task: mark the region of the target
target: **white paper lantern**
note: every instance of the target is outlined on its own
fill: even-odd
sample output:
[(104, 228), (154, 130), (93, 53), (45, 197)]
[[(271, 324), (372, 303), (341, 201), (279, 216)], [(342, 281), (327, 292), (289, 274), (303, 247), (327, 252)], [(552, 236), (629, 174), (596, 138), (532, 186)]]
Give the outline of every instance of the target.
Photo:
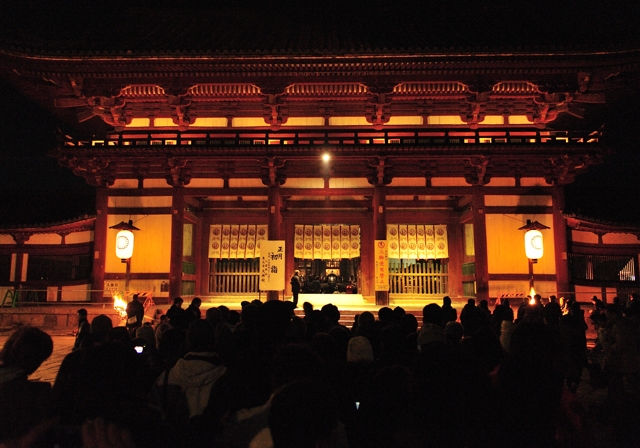
[(527, 258), (535, 260), (540, 259), (543, 255), (543, 238), (542, 233), (538, 230), (530, 230), (525, 233), (525, 250)]
[(128, 230), (120, 230), (116, 236), (116, 253), (117, 257), (124, 260), (132, 257), (134, 244), (134, 236), (132, 232)]

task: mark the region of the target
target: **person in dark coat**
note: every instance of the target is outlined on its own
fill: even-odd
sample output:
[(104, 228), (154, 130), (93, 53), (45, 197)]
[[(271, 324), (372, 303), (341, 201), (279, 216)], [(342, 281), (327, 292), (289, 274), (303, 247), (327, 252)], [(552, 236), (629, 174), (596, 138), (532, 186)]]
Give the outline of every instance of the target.
[(182, 308), (183, 300), (180, 296), (173, 299), (173, 304), (168, 310), (166, 314), (170, 324), (173, 327), (177, 327), (184, 328), (186, 331), (188, 324), (186, 317), (186, 310)]
[(298, 303), (298, 296), (301, 288), (301, 284), (299, 274), (299, 270), (294, 270), (294, 274), (291, 278), (290, 282), (292, 289), (293, 301), (294, 307), (297, 307)]
[(138, 294), (134, 294), (132, 300), (128, 304), (126, 309), (127, 317), (127, 321), (126, 326), (129, 330), (132, 339), (135, 338), (136, 330), (142, 326), (144, 315), (144, 307), (142, 303), (138, 300)]
[(200, 307), (202, 302), (200, 298), (194, 297), (189, 306), (185, 309), (186, 319), (189, 325), (192, 322), (201, 319), (201, 312)]
[(88, 314), (86, 309), (82, 308), (77, 311), (78, 329), (77, 330), (76, 337), (73, 348), (74, 351), (80, 349), (84, 340), (85, 340), (90, 333), (90, 324), (87, 318)]

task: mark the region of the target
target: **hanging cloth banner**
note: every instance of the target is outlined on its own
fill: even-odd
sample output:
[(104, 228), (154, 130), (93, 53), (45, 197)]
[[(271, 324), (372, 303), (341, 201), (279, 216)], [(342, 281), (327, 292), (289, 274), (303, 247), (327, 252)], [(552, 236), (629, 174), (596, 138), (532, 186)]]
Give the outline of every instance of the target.
[(331, 226), (327, 225), (323, 225), (322, 228), (323, 238), (322, 243), (323, 247), (322, 254), (322, 259), (326, 260), (331, 259)]
[(323, 251), (322, 230), (322, 226), (316, 225), (313, 230), (313, 259), (322, 259)]
[(255, 252), (256, 250), (256, 225), (248, 225), (247, 232), (247, 242), (246, 251), (245, 255), (247, 259), (256, 258)]
[(356, 258), (360, 256), (360, 230), (359, 226), (355, 225), (350, 227), (350, 245), (349, 258)]
[(313, 259), (313, 225), (304, 225), (304, 259)]
[(427, 255), (425, 239), (425, 225), (417, 225), (416, 227), (417, 237), (416, 242), (417, 240), (417, 255), (418, 259), (427, 259)]
[(337, 259), (341, 258), (340, 245), (340, 225), (332, 225), (331, 228), (332, 235), (331, 244), (331, 259)]
[(415, 225), (407, 225), (408, 233), (408, 258), (413, 259), (418, 259), (417, 250), (417, 231)]
[(435, 234), (434, 227), (430, 225), (425, 225), (425, 232), (426, 254), (426, 259), (436, 259), (435, 250)]
[(256, 238), (256, 242), (255, 257), (257, 258), (261, 256), (260, 248), (261, 244), (262, 241), (266, 241), (268, 237), (268, 225), (258, 225), (256, 230), (257, 232)]
[(400, 254), (400, 258), (405, 259), (409, 259), (408, 246), (408, 230), (407, 225), (399, 225), (399, 234)]
[(237, 252), (238, 247), (239, 231), (239, 225), (231, 225), (230, 247), (229, 250), (229, 258), (232, 259), (240, 258)]
[(221, 258), (229, 258), (230, 249), (231, 227), (230, 225), (222, 225), (222, 231), (221, 254)]
[(387, 237), (389, 253), (389, 258), (400, 259), (399, 242), (399, 236), (398, 225), (392, 224), (387, 226)]
[(209, 242), (208, 258), (220, 258), (221, 252), (221, 243), (222, 225), (210, 225)]
[(237, 257), (240, 258), (246, 259), (246, 248), (248, 229), (248, 225), (240, 225), (239, 227), (238, 248), (237, 253)]
[(344, 224), (341, 228), (341, 258), (350, 258), (350, 226)]
[(436, 258), (440, 259), (449, 257), (448, 252), (448, 246), (447, 229), (446, 225), (435, 225), (435, 240)]
[(294, 225), (294, 258), (304, 259), (304, 225)]

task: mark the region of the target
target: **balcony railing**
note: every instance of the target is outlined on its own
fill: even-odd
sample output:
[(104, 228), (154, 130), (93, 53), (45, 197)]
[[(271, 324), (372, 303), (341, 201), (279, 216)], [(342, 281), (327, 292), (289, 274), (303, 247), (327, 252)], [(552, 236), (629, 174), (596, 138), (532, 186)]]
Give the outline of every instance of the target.
[(129, 146), (143, 147), (148, 146), (206, 146), (239, 147), (273, 145), (314, 146), (320, 145), (343, 146), (376, 145), (432, 146), (463, 145), (519, 145), (542, 144), (558, 145), (598, 143), (602, 137), (599, 131), (594, 132), (526, 130), (436, 130), (415, 129), (405, 130), (394, 129), (380, 131), (344, 129), (320, 130), (315, 131), (305, 130), (268, 131), (226, 130), (210, 131), (150, 131), (146, 132), (130, 131), (89, 138), (62, 137), (62, 145), (68, 147), (86, 146), (93, 147), (114, 146), (118, 147)]

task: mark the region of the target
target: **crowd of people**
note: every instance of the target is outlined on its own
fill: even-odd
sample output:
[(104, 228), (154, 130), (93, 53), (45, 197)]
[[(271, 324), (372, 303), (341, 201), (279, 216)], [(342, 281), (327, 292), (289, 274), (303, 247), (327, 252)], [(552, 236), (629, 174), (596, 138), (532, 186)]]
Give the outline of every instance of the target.
[[(240, 312), (221, 306), (208, 308), (202, 317), (200, 299), (194, 298), (186, 309), (182, 298), (175, 298), (172, 307), (153, 325), (128, 318), (126, 326), (113, 326), (110, 318), (101, 314), (88, 321), (86, 309), (78, 310), (78, 332), (73, 351), (64, 358), (53, 385), (27, 379), (52, 352), (53, 344), (50, 335), (35, 327), (21, 327), (8, 338), (0, 354), (0, 447), (95, 447), (114, 448), (213, 447), (297, 447), (570, 447), (591, 446), (590, 426), (575, 393), (587, 363), (586, 318), (579, 303), (561, 304), (552, 296), (544, 306), (539, 297), (518, 304), (500, 301), (490, 310), (487, 302), (471, 300), (458, 312), (446, 296), (441, 304), (431, 303), (422, 308), (422, 326), (416, 317), (400, 307), (361, 312), (350, 329), (340, 323), (340, 310), (330, 303), (317, 310), (305, 301), (302, 314), (296, 315), (292, 301), (243, 302)], [(598, 330), (596, 349), (603, 352), (609, 380), (611, 409), (619, 409), (638, 399), (640, 302), (635, 296), (626, 307), (615, 301), (590, 313)], [(632, 432), (620, 436), (625, 440), (639, 440)], [(139, 307), (133, 303), (130, 314), (139, 313)]]

